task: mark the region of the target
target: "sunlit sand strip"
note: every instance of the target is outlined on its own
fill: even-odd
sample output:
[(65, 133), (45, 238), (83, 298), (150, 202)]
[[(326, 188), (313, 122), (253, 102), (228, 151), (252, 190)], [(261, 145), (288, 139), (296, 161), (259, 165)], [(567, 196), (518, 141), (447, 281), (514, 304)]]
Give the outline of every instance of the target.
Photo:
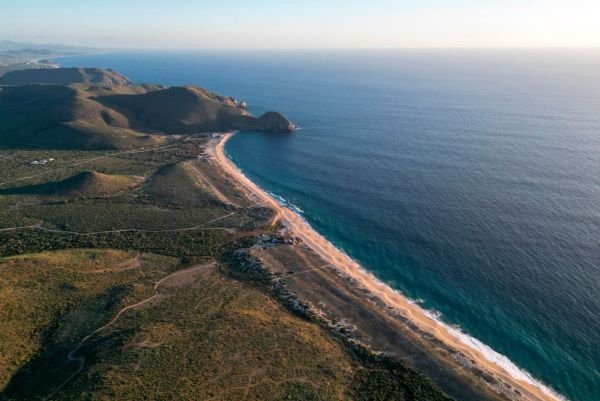
[(225, 143), (232, 137), (233, 133), (229, 133), (217, 140), (212, 140), (207, 149), (214, 160), (244, 188), (263, 203), (275, 209), (282, 223), (289, 231), (291, 235), (301, 238), (304, 243), (325, 260), (350, 277), (363, 287), (418, 326), (422, 330), (431, 334), (449, 346), (475, 361), (477, 365), (519, 391), (524, 399), (535, 401), (560, 400), (566, 399), (536, 380), (528, 373), (520, 369), (506, 357), (497, 353), (484, 344), (457, 329), (437, 320), (435, 316), (376, 278), (373, 274), (369, 273), (347, 255), (318, 233), (300, 216), (279, 203), (244, 175), (227, 156), (224, 149)]

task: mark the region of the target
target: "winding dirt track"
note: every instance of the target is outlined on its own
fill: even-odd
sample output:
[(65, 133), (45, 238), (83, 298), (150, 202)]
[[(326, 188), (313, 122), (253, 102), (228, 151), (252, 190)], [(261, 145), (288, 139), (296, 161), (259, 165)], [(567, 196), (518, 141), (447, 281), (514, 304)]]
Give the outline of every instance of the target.
[(73, 350), (71, 350), (67, 356), (67, 360), (79, 363), (78, 364), (78, 369), (56, 388), (46, 399), (50, 399), (55, 395), (67, 384), (85, 368), (85, 355), (77, 356), (78, 351), (84, 346), (89, 339), (111, 326), (126, 312), (133, 309), (139, 308), (156, 299), (160, 296), (159, 287), (169, 280), (179, 276), (195, 272), (196, 271), (209, 268), (213, 266), (214, 262), (209, 264), (191, 267), (191, 268), (178, 271), (165, 277), (156, 283), (154, 287), (154, 294), (151, 296), (141, 301), (123, 308), (106, 324), (90, 333), (83, 338)]
[(0, 232), (24, 230), (31, 229), (49, 232), (82, 236), (90, 236), (102, 234), (120, 233), (129, 232), (163, 233), (206, 230), (224, 230), (231, 229), (228, 227), (205, 227), (208, 225), (234, 215), (238, 212), (234, 212), (218, 217), (207, 222), (202, 226), (197, 226), (174, 229), (155, 230), (137, 229), (132, 228), (130, 229), (122, 229), (91, 232), (86, 233), (64, 230), (59, 230), (46, 228), (39, 224), (27, 226), (13, 227), (0, 229)]

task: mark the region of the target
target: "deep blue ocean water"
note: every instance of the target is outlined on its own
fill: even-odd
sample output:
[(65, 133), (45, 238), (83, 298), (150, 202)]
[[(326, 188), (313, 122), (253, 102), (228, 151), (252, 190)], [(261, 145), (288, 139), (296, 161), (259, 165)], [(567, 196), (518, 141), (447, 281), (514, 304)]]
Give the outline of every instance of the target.
[(194, 84), (248, 101), (255, 115), (271, 109), (281, 111), (303, 128), (293, 135), (237, 134), (227, 145), (227, 153), (253, 181), (300, 207), (313, 227), (383, 280), (469, 334), (484, 342), (572, 400), (600, 401), (600, 50), (433, 51), (277, 51), (120, 53), (60, 59), (63, 66), (94, 66), (114, 68), (138, 82), (153, 82), (170, 85)]

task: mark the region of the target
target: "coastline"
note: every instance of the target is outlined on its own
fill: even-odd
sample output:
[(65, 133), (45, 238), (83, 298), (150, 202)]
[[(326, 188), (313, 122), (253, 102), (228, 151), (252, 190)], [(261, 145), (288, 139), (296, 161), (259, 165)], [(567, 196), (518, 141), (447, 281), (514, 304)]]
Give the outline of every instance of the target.
[(339, 272), (346, 275), (390, 308), (415, 325), (418, 329), (440, 341), (445, 345), (474, 361), (477, 367), (512, 387), (520, 393), (520, 399), (540, 401), (564, 400), (564, 398), (533, 378), (526, 372), (518, 368), (506, 357), (497, 353), (484, 344), (455, 328), (436, 319), (434, 315), (376, 278), (317, 232), (300, 216), (280, 203), (244, 175), (227, 156), (224, 148), (226, 143), (234, 134), (229, 132), (221, 138), (210, 141), (207, 151), (221, 168), (226, 172), (258, 202), (272, 208), (276, 213), (274, 221), (279, 220), (293, 236), (298, 237), (321, 258), (332, 265)]

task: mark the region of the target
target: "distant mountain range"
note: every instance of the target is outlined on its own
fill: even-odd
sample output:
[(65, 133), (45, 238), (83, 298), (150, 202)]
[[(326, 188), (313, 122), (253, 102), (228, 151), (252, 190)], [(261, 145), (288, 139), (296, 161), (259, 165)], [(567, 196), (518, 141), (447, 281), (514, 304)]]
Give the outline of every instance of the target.
[(99, 51), (100, 49), (78, 46), (73, 46), (58, 44), (53, 44), (45, 43), (45, 44), (25, 42), (19, 42), (7, 40), (0, 40), (0, 52), (21, 52), (26, 51), (28, 52), (45, 51), (52, 53), (78, 53), (95, 51)]

